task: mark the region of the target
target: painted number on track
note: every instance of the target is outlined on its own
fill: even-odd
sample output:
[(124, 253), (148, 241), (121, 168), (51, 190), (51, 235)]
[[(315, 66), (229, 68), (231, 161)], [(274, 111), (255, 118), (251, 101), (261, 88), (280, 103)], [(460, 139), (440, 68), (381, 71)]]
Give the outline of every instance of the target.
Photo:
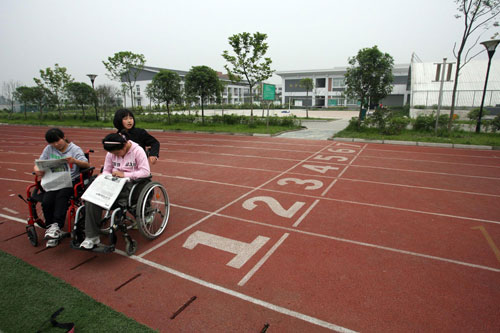
[(313, 159), (318, 160), (325, 161), (329, 161), (336, 158), (337, 162), (343, 162), (348, 160), (348, 158), (347, 157), (339, 156), (334, 156), (332, 155), (328, 156), (318, 155), (313, 158)]
[(303, 164), (302, 167), (303, 167), (310, 170), (324, 174), (328, 171), (331, 170), (339, 170), (339, 168), (337, 167), (321, 165), (317, 165)]
[(183, 245), (183, 247), (192, 250), (199, 244), (211, 247), (216, 249), (235, 254), (235, 256), (225, 265), (238, 269), (242, 267), (260, 248), (266, 244), (269, 239), (268, 237), (260, 236), (256, 237), (251, 243), (244, 242), (200, 231), (196, 231), (190, 235)]
[(259, 196), (248, 199), (243, 203), (243, 207), (248, 210), (252, 210), (257, 207), (256, 202), (263, 202), (269, 206), (270, 208), (276, 215), (287, 218), (292, 218), (297, 212), (301, 208), (305, 205), (305, 202), (296, 202), (288, 209), (284, 209), (277, 200), (272, 197), (266, 196)]
[(319, 181), (320, 180), (306, 179), (304, 180), (296, 178), (282, 178), (284, 179), (280, 179), (277, 183), (282, 186), (286, 185), (290, 182), (293, 182), (299, 185), (309, 184), (313, 184), (305, 187), (306, 190), (313, 190), (321, 188), (323, 186), (323, 182)]

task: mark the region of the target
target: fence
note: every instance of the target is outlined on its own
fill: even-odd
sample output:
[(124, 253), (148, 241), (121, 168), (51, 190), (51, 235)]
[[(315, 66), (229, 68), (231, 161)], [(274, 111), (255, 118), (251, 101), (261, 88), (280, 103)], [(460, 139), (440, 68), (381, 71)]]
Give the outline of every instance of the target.
[[(458, 90), (456, 96), (456, 107), (480, 107), (481, 101), (483, 94), (483, 90)], [(432, 90), (432, 91), (412, 91), (411, 103), (412, 107), (419, 106), (431, 107), (438, 104), (439, 96), (439, 91)], [(494, 106), (500, 103), (500, 90), (486, 90), (485, 97), (484, 106)], [(443, 90), (442, 107), (450, 107), (452, 99), (452, 90)]]

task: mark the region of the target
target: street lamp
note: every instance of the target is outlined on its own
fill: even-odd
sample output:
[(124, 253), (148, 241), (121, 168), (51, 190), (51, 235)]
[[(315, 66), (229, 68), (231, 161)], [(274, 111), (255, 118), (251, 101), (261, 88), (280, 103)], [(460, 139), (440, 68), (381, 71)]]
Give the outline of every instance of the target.
[(476, 127), (476, 133), (480, 133), (481, 121), (482, 116), (485, 97), (488, 79), (490, 68), (492, 56), (494, 55), (496, 47), (500, 42), (500, 40), (488, 40), (480, 43), (487, 49), (489, 59), (486, 73), (486, 77), (484, 87), (481, 105)]
[[(92, 84), (92, 88), (94, 91), (94, 95), (95, 93), (94, 82), (97, 75), (95, 74), (87, 74), (87, 75), (90, 79)], [(97, 102), (97, 98), (95, 98), (94, 103), (94, 105), (96, 113), (96, 120), (99, 120), (98, 115)]]

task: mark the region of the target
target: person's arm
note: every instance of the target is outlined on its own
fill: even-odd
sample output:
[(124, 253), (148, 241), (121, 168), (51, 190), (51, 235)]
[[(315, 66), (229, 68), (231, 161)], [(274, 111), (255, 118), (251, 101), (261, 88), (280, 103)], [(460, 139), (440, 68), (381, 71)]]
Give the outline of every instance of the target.
[(106, 155), (103, 169), (102, 174), (112, 174), (113, 168), (112, 158), (113, 156), (112, 154), (108, 152)]
[[(41, 160), (48, 160), (49, 158), (48, 147), (50, 146), (46, 146), (43, 151), (39, 158)], [(41, 177), (43, 176), (45, 172), (40, 170), (39, 169), (35, 164), (34, 169), (34, 171), (37, 176)]]
[(150, 154), (150, 156), (154, 156), (158, 158), (159, 156), (160, 144), (158, 140), (147, 132), (146, 130), (143, 130), (143, 134), (142, 132), (144, 146), (148, 146), (151, 147)]
[(85, 155), (79, 146), (78, 148), (73, 156), (66, 157), (66, 161), (71, 164), (75, 164), (81, 169), (85, 169), (90, 167), (90, 164), (85, 156)]

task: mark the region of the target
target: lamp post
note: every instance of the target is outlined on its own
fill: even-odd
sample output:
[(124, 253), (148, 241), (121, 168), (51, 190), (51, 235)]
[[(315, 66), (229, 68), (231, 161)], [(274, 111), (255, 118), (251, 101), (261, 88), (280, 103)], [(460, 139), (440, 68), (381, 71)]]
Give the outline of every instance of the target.
[(480, 133), (481, 124), (481, 120), (482, 116), (485, 97), (489, 73), (490, 70), (491, 60), (495, 52), (495, 50), (497, 46), (500, 42), (500, 40), (488, 40), (480, 43), (486, 48), (488, 55), (489, 59), (488, 60), (488, 64), (486, 73), (486, 77), (484, 87), (480, 110), (477, 122), (476, 129), (476, 133)]
[[(94, 94), (95, 96), (95, 91), (94, 84), (95, 78), (98, 76), (95, 74), (87, 74), (87, 75), (90, 79), (91, 80), (92, 88), (94, 90)], [(98, 117), (97, 101), (97, 98), (98, 97), (94, 96), (95, 97), (94, 104), (96, 115), (96, 120), (100, 119)]]

